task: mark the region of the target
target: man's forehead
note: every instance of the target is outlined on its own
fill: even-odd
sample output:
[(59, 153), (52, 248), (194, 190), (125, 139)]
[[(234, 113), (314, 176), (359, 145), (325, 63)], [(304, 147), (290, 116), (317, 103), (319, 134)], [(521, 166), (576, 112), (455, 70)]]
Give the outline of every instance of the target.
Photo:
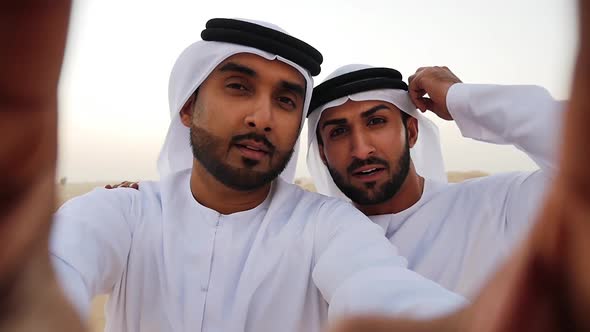
[(291, 65), (275, 58), (271, 60), (259, 55), (251, 53), (237, 53), (227, 58), (223, 61), (215, 68), (214, 72), (218, 72), (229, 64), (239, 65), (243, 69), (249, 69), (253, 72), (254, 76), (268, 76), (270, 75), (283, 76), (283, 79), (291, 81), (295, 83), (306, 85), (306, 79), (298, 69)]
[(349, 119), (360, 118), (368, 111), (375, 110), (378, 105), (384, 105), (377, 110), (385, 109), (384, 110), (402, 111), (398, 107), (388, 102), (380, 100), (355, 101), (349, 99), (343, 104), (325, 109), (322, 113), (320, 117), (319, 123), (322, 123), (328, 120), (339, 118), (345, 118)]

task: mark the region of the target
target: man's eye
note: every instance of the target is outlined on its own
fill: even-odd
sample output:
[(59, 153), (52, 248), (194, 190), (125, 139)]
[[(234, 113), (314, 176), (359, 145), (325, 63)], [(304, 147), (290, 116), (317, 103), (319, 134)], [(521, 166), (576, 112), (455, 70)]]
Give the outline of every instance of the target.
[(239, 83), (229, 83), (231, 84), (227, 84), (227, 86), (228, 88), (238, 90), (247, 91), (247, 88), (243, 85)]
[(287, 97), (279, 97), (278, 100), (280, 103), (288, 105), (292, 108), (295, 108), (296, 106), (296, 104), (291, 98)]
[(382, 124), (386, 122), (385, 119), (379, 118), (373, 118), (368, 121), (367, 125), (372, 126), (370, 125), (375, 125)]
[(342, 127), (340, 127), (333, 129), (330, 133), (330, 137), (337, 137), (342, 135), (346, 133), (346, 128)]

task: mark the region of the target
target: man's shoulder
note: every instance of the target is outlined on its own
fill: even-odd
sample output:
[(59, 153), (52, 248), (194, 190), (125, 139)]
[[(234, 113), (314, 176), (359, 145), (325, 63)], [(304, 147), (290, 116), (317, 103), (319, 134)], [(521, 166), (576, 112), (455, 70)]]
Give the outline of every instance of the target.
[(308, 225), (321, 225), (322, 229), (336, 229), (350, 224), (350, 222), (369, 221), (367, 217), (349, 202), (338, 198), (330, 197), (317, 193), (305, 190), (296, 185), (287, 183), (281, 180), (278, 184), (270, 207), (270, 211), (275, 217), (279, 215), (281, 220), (298, 220), (297, 223), (304, 223)]
[(282, 201), (290, 201), (293, 206), (303, 206), (309, 208), (313, 207), (320, 208), (327, 206), (348, 206), (354, 208), (350, 203), (338, 198), (326, 196), (322, 194), (306, 190), (295, 184), (288, 183), (281, 179), (276, 179), (276, 185), (277, 189), (273, 198)]

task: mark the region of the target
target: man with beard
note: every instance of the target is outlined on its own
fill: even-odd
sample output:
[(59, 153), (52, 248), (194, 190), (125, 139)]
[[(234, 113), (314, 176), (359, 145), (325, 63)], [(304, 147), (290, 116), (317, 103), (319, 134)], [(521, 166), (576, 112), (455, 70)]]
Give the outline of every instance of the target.
[(404, 313), (424, 317), (450, 311), (462, 303), (462, 298), (405, 268), (406, 262), (383, 236), (381, 229), (348, 203), (301, 190), (291, 183), (296, 158), (291, 159), (311, 97), (313, 82), (311, 76), (319, 73), (322, 56), (317, 50), (270, 24), (228, 19), (213, 19), (208, 22), (200, 40), (185, 49), (174, 65), (169, 82), (169, 101), (172, 120), (159, 161), (161, 181), (142, 183), (140, 190), (97, 190), (67, 202), (56, 214), (50, 249), (59, 278), (69, 297), (81, 312), (87, 313), (90, 300), (97, 294), (108, 294), (106, 331), (320, 331), (327, 319), (347, 313), (368, 312)]
[[(1, 309), (0, 331), (78, 331), (82, 328), (67, 308), (53, 285), (52, 270), (48, 267), (47, 236), (54, 199), (54, 178), (57, 141), (57, 84), (65, 37), (69, 1), (53, 1), (50, 6), (41, 1), (25, 0), (0, 3), (0, 26), (10, 27), (0, 32), (0, 44), (5, 45), (0, 62), (3, 73), (0, 77), (0, 123), (2, 127), (0, 145), (0, 178), (2, 198), (0, 206), (0, 251)], [(422, 331), (459, 332), (487, 331), (491, 332), (534, 331), (545, 332), (590, 330), (590, 320), (587, 313), (590, 306), (590, 268), (584, 253), (590, 251), (590, 172), (586, 169), (590, 158), (583, 143), (590, 141), (590, 115), (586, 101), (590, 82), (590, 2), (582, 0), (580, 8), (580, 48), (572, 89), (572, 96), (566, 115), (558, 167), (551, 189), (529, 240), (508, 265), (501, 269), (473, 304), (458, 313), (433, 321), (421, 322), (371, 318), (349, 321), (336, 328), (340, 332), (375, 331), (418, 332)]]
[[(459, 294), (472, 297), (504, 256), (512, 251), (514, 243), (525, 233), (538, 206), (555, 160), (554, 154), (562, 108), (543, 88), (532, 86), (507, 86), (464, 84), (446, 67), (420, 68), (409, 80), (409, 90), (398, 71), (388, 68), (374, 68), (362, 65), (348, 65), (339, 69), (314, 90), (308, 122), (309, 147), (307, 159), (310, 172), (320, 193), (349, 200), (375, 223), (384, 229), (387, 237), (408, 260), (409, 268)], [(464, 137), (499, 144), (512, 144), (527, 153), (542, 168), (536, 172), (500, 174), (453, 184), (447, 183), (436, 126), (416, 109), (416, 104), (422, 111), (431, 110), (445, 120), (455, 120)]]
[(468, 308), (452, 315), (434, 321), (420, 322), (394, 320), (383, 318), (368, 318), (351, 320), (335, 328), (332, 332), (424, 332), (428, 331), (449, 332), (508, 332), (531, 331), (539, 332), (590, 331), (590, 267), (586, 253), (590, 251), (590, 177), (588, 170), (590, 159), (585, 143), (590, 142), (590, 109), (587, 102), (587, 96), (590, 89), (590, 0), (579, 0), (579, 49), (573, 79), (571, 96), (564, 115), (558, 162), (543, 206), (537, 213), (536, 222), (524, 246), (514, 253), (508, 263), (500, 269)]

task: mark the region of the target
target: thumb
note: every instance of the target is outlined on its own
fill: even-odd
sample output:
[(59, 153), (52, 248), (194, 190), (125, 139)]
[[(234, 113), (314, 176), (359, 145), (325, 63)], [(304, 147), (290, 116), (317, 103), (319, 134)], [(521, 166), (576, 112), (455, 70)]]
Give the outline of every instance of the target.
[(424, 113), (428, 110), (432, 110), (435, 106), (434, 102), (429, 98), (427, 97), (417, 97), (414, 102), (416, 106), (420, 111)]

